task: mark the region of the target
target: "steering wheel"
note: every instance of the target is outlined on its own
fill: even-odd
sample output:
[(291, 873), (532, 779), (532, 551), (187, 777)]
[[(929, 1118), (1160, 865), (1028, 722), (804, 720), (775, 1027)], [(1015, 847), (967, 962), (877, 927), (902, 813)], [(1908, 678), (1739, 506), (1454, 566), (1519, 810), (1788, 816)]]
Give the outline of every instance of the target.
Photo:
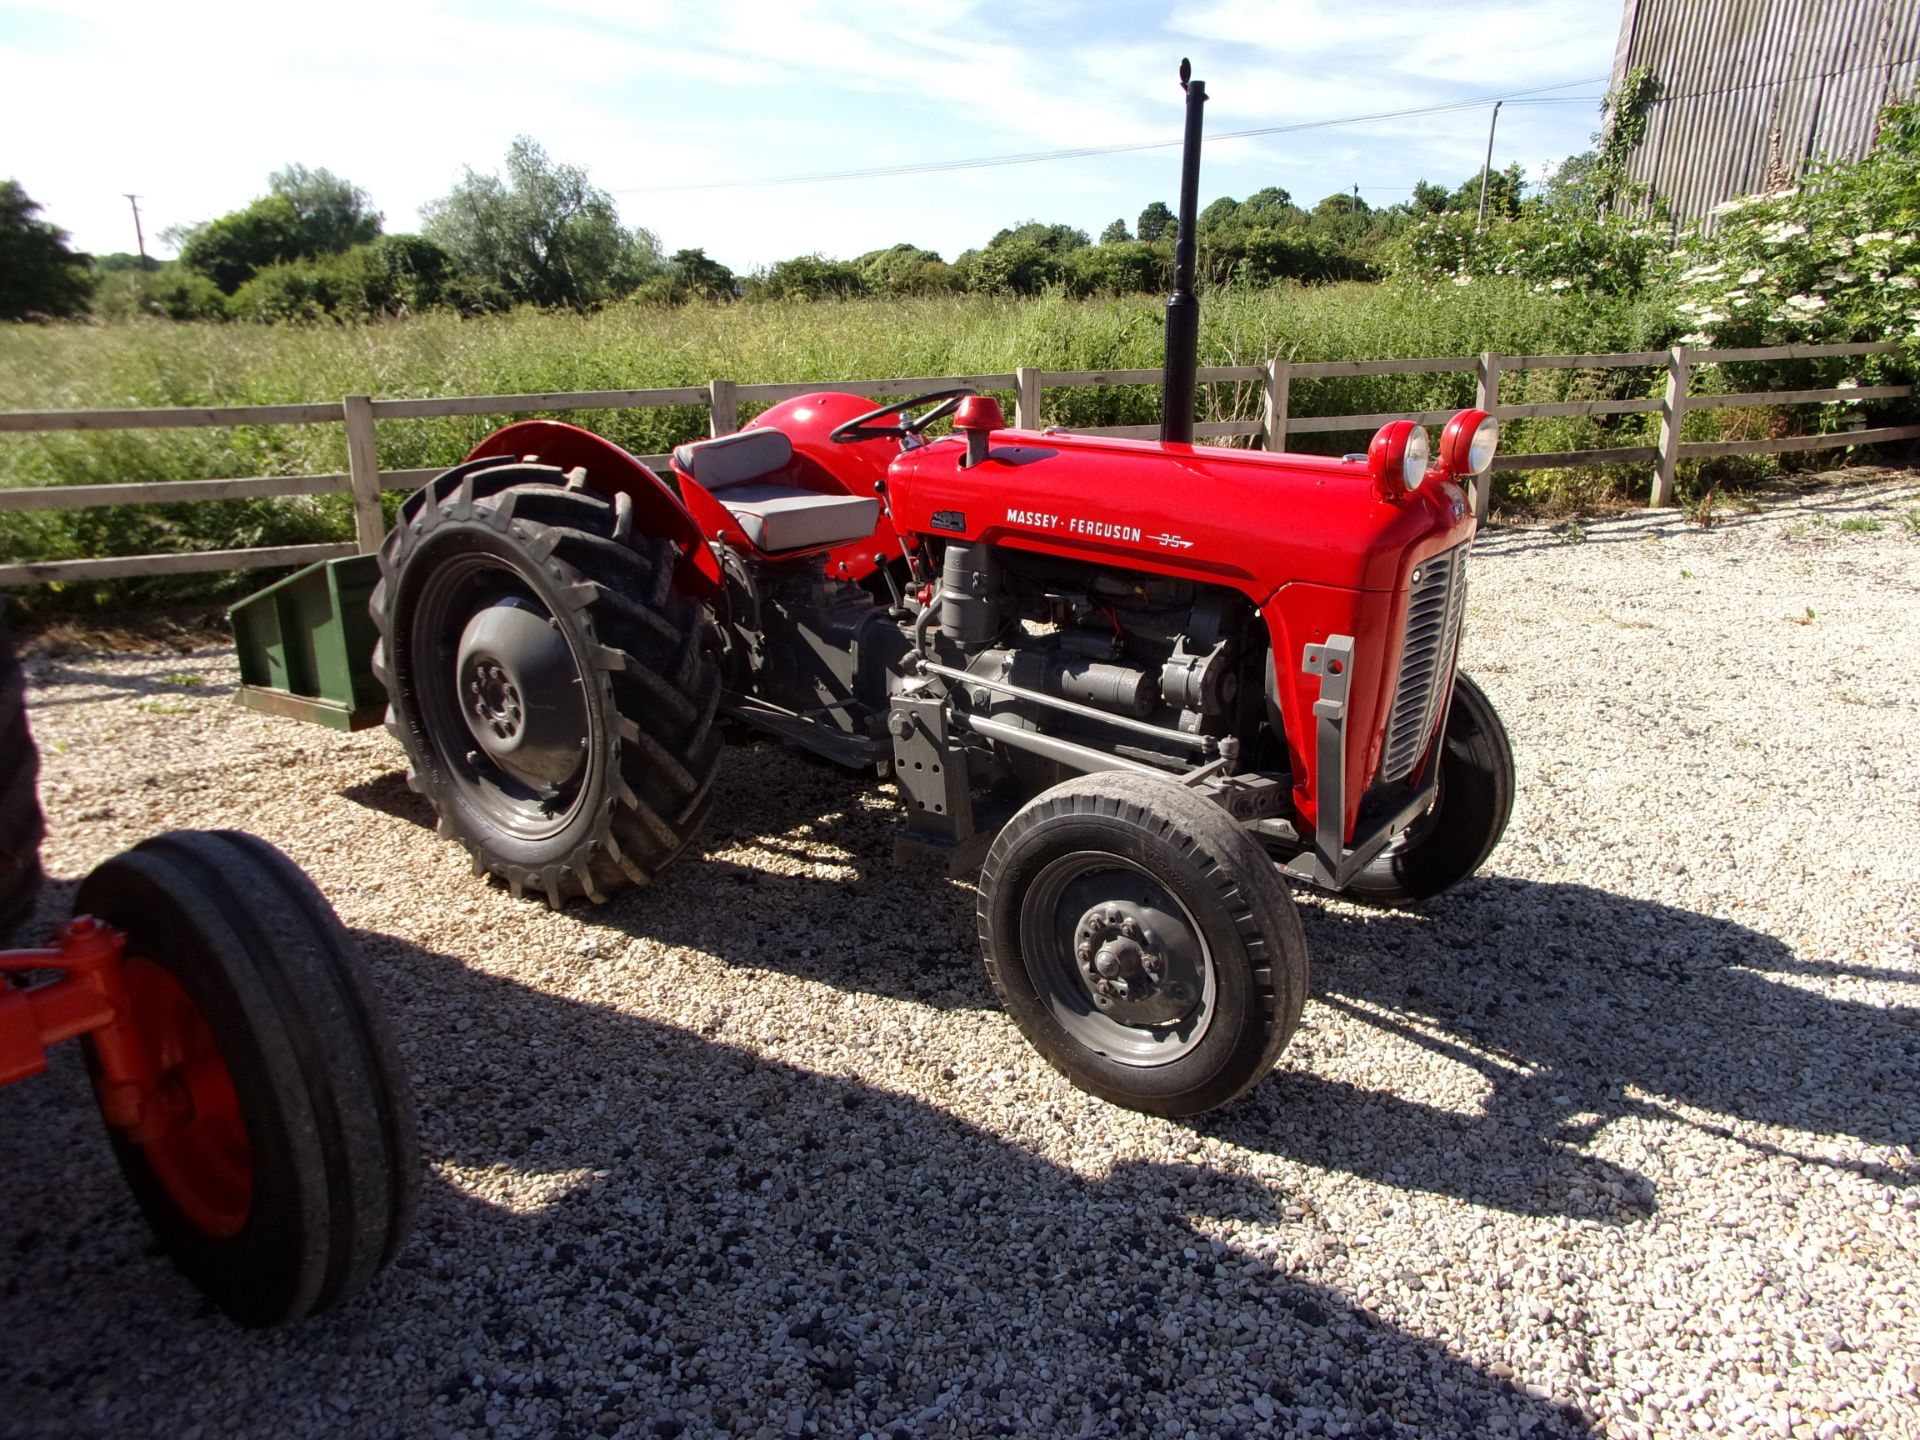
[[(871, 439), (917, 437), (935, 422), (956, 410), (961, 400), (978, 392), (969, 386), (924, 394), (900, 400), (868, 412), (840, 425), (830, 432), (829, 439), (834, 443), (852, 443)], [(934, 409), (918, 417), (908, 417), (894, 425), (878, 425), (870, 423), (889, 416), (901, 415), (917, 406), (938, 401)]]

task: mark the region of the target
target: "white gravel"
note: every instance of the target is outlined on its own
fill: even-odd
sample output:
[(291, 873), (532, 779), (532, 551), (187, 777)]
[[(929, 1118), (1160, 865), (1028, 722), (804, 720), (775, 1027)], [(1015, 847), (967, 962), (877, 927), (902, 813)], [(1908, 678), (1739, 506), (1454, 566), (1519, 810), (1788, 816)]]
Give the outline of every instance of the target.
[(1147, 1119), (1089, 1100), (1039, 1062), (995, 1007), (975, 954), (968, 888), (892, 861), (888, 797), (781, 749), (733, 750), (708, 844), (649, 892), (556, 915), (472, 878), (458, 848), (433, 836), (383, 733), (344, 737), (234, 707), (231, 652), (31, 661), (51, 823), (49, 924), (87, 867), (162, 827), (245, 825), (306, 864), (365, 944), (405, 1037), (431, 1169), (418, 1230), (399, 1265), (343, 1312), (282, 1334), (244, 1334), (207, 1312), (152, 1250), (114, 1170), (75, 1055), (0, 1095), (0, 1432), (8, 1436), (863, 1435), (1920, 1435), (1920, 534), (1912, 479), (1778, 500), (1705, 531), (1673, 514), (1494, 532), (1478, 548), (1467, 656), (1512, 730), (1521, 774), (1515, 821), (1482, 877), (1414, 917), (1306, 902), (1317, 1002), (1277, 1073), (1242, 1104), (1198, 1126)]

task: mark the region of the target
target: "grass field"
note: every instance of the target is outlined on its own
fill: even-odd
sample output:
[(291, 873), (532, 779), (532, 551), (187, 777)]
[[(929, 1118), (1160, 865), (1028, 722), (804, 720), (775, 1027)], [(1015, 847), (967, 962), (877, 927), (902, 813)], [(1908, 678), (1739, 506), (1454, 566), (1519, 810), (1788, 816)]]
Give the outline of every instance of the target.
[[(442, 313), (366, 326), (301, 328), (152, 322), (0, 328), (0, 410), (327, 401), (352, 392), (401, 397), (703, 384), (714, 377), (753, 382), (1011, 371), (1157, 366), (1162, 346), (1161, 302), (1151, 297), (1075, 301), (1053, 296), (1029, 301), (984, 297), (662, 308), (618, 306), (590, 316), (525, 312), (468, 320)], [(1299, 360), (1652, 349), (1670, 342), (1657, 305), (1533, 291), (1515, 282), (1429, 289), (1387, 284), (1219, 291), (1203, 309), (1202, 363), (1255, 363), (1280, 353)], [(331, 472), (346, 468), (342, 429), (334, 425), (0, 436), (0, 486)], [(0, 552), (16, 558), (54, 558), (321, 540), (351, 534), (345, 496), (0, 515)], [(1290, 405), (1295, 415), (1440, 408), (1472, 401), (1470, 374), (1295, 382)], [(382, 423), (378, 440), (383, 468), (450, 465), (498, 421), (473, 418)], [(1158, 389), (1148, 386), (1047, 391), (1042, 419), (1070, 425), (1145, 423), (1158, 419)], [(705, 410), (692, 408), (568, 416), (642, 454), (704, 434)], [(1637, 443), (1649, 417), (1631, 416), (1606, 429), (1592, 420), (1515, 422), (1505, 440), (1508, 449), (1563, 450), (1601, 443)], [(1658, 376), (1644, 372), (1539, 373), (1511, 381), (1506, 397), (1538, 400), (1648, 393)], [(1511, 503), (1576, 502), (1602, 494), (1613, 481), (1601, 471), (1508, 478), (1528, 488), (1499, 497)], [(218, 593), (218, 577), (186, 577), (68, 592), (61, 605)], [(1209, 418), (1253, 418), (1259, 410), (1255, 385), (1205, 387)], [(1301, 437), (1333, 452), (1353, 447), (1364, 435)]]

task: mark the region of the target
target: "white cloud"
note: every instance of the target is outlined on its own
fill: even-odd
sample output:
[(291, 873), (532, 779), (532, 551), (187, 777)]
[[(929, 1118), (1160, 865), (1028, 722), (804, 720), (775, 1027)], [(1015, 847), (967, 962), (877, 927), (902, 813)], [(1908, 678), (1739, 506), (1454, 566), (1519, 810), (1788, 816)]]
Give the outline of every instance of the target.
[[(13, 174), (86, 249), (132, 248), (124, 191), (140, 191), (149, 232), (225, 212), (263, 191), (268, 172), (290, 161), (326, 166), (370, 190), (394, 229), (414, 225), (418, 206), (448, 190), (465, 165), (494, 169), (514, 134), (528, 133), (617, 193), (627, 219), (743, 267), (808, 250), (847, 254), (906, 238), (952, 254), (1029, 215), (1097, 228), (1175, 190), (1176, 151), (872, 181), (742, 190), (665, 192), (651, 187), (1176, 137), (1181, 121), (1174, 66), (1184, 50), (1209, 84), (1212, 133), (1387, 110), (1604, 74), (1612, 58), (1612, 18), (1576, 1), (1438, 8), (1399, 0), (1365, 6), (1218, 0), (1197, 12), (1064, 0), (1022, 6), (931, 0), (907, 8), (776, 0), (562, 0), (526, 11), (466, 0), (337, 0), (322, 12), (219, 0), (162, 10), (134, 0), (102, 0), (77, 19), (64, 3), (0, 1), (0, 122)], [(1478, 167), (1484, 110), (1218, 144), (1206, 154), (1204, 197), (1282, 183), (1307, 202), (1359, 182), (1373, 204), (1425, 174), (1452, 184)], [(1569, 106), (1504, 110), (1497, 159), (1557, 157), (1583, 146), (1593, 113)]]

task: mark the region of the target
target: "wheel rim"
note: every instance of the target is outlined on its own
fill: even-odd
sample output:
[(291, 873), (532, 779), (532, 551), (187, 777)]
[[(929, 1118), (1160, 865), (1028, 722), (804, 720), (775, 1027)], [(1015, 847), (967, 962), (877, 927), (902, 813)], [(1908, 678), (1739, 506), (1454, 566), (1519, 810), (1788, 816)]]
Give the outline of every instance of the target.
[(1203, 1041), (1216, 1010), (1217, 984), (1212, 954), (1191, 913), (1163, 882), (1142, 867), (1110, 853), (1091, 851), (1062, 856), (1040, 870), (1022, 900), (1019, 921), (1022, 953), (1039, 1001), (1074, 1042), (1117, 1063), (1150, 1069), (1179, 1060)]
[(250, 1144), (234, 1082), (201, 1010), (171, 973), (145, 958), (129, 957), (124, 967), (132, 1005), (132, 1017), (155, 1061), (160, 1076), (154, 1102), (162, 1123), (142, 1147), (151, 1168), (183, 1217), (203, 1233), (228, 1238), (243, 1229), (250, 1212), (253, 1186)]
[(512, 567), (491, 557), (474, 556), (433, 567), (417, 596), (409, 638), (417, 679), (419, 722), (452, 780), (473, 806), (504, 832), (525, 842), (546, 839), (564, 829), (578, 814), (587, 786), (595, 724), (586, 701), (580, 660), (552, 612)]

